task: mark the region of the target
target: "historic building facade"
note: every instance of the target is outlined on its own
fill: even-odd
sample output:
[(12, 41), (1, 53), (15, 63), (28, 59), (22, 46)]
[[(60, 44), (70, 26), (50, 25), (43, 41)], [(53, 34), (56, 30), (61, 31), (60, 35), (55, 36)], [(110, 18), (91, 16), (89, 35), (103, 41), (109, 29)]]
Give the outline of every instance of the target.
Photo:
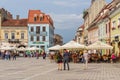
[[(84, 17), (83, 15), (85, 28), (84, 33), (85, 32), (86, 32), (85, 30), (88, 30), (88, 43), (93, 43), (98, 40), (102, 41), (103, 42), (113, 46), (113, 51), (117, 56), (120, 52), (120, 31), (119, 33), (120, 27), (120, 1), (118, 0), (112, 0), (109, 4), (102, 6), (103, 8), (102, 7), (100, 11), (100, 8), (95, 18), (94, 15), (94, 13), (91, 14), (93, 14), (93, 18), (92, 22), (91, 22), (89, 10), (91, 9), (89, 8), (90, 9), (86, 9), (88, 10), (84, 12)], [(97, 0), (92, 0), (92, 2), (93, 2)], [(108, 53), (109, 51), (106, 52), (106, 51), (103, 52)]]
[[(96, 24), (94, 22), (95, 19), (98, 14), (101, 10), (106, 4), (105, 0), (91, 0), (91, 4), (89, 8), (88, 9), (84, 11), (83, 15), (85, 28), (84, 30), (84, 34), (85, 36), (84, 37), (85, 41), (84, 42), (88, 44), (90, 44), (92, 42), (96, 41), (98, 39), (98, 35), (97, 34), (93, 35), (92, 34), (96, 33), (98, 31), (98, 27), (97, 29), (98, 25), (97, 27)], [(93, 38), (94, 41), (92, 41)]]
[(54, 28), (53, 21), (49, 15), (47, 15), (39, 10), (29, 10), (28, 17), (28, 46), (32, 47), (30, 46), (32, 46), (36, 47), (41, 48), (46, 51), (48, 51), (48, 47), (50, 47), (54, 45)]
[(23, 43), (27, 43), (28, 39), (27, 41), (28, 34), (27, 29), (27, 19), (19, 19), (19, 15), (17, 15), (16, 19), (13, 19), (11, 14), (3, 9), (2, 11), (1, 9), (0, 20), (0, 41), (3, 42), (8, 42), (14, 44), (18, 43), (19, 44)]
[(113, 48), (114, 46), (113, 50), (116, 54), (120, 53), (120, 2), (118, 3), (116, 3), (115, 7), (110, 11), (111, 25), (111, 41)]
[(54, 34), (54, 45), (63, 45), (63, 40), (62, 36), (58, 34)]
[(84, 44), (84, 25), (81, 25), (77, 30), (75, 37), (75, 40), (77, 43)]

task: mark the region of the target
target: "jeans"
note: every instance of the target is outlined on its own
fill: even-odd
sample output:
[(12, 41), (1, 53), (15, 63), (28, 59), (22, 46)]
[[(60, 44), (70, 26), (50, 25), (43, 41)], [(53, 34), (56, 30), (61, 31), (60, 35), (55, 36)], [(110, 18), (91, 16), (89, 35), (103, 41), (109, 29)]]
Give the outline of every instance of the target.
[(66, 69), (66, 65), (67, 63), (67, 67), (69, 71), (69, 61), (67, 60), (65, 60), (63, 61), (64, 65), (64, 70)]

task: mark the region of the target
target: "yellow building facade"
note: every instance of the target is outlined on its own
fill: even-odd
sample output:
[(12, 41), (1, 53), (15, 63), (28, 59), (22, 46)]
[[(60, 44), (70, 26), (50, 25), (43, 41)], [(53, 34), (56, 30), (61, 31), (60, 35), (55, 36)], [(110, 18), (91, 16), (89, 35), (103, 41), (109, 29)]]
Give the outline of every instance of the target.
[(2, 43), (3, 42), (16, 43), (21, 44), (22, 42), (24, 46), (24, 43), (28, 43), (28, 30), (27, 23), (27, 19), (19, 19), (19, 17), (18, 17), (15, 19), (9, 19), (5, 20), (1, 18), (4, 16), (0, 15), (0, 42)]
[(27, 38), (28, 40), (28, 34), (26, 25), (25, 27), (8, 27), (2, 26), (1, 29), (1, 41), (0, 39), (1, 42), (5, 42), (18, 43), (27, 43), (28, 42)]
[(114, 53), (117, 55), (119, 55), (120, 51), (120, 5), (119, 4), (115, 6), (117, 7), (113, 9), (115, 10), (111, 11), (110, 17), (111, 19), (111, 41), (113, 48)]

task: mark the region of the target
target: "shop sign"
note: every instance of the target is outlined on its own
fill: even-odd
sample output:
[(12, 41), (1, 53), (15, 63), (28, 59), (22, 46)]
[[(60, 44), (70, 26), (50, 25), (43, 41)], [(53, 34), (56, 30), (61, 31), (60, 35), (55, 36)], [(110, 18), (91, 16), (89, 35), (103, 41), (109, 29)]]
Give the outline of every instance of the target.
[(44, 44), (44, 42), (33, 42), (33, 44)]

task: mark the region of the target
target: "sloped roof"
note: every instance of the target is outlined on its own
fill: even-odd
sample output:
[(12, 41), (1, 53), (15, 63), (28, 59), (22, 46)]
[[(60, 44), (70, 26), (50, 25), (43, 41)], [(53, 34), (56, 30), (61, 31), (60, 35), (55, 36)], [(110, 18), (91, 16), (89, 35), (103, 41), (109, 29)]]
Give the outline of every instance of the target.
[(2, 26), (7, 27), (7, 26), (12, 27), (22, 27), (27, 26), (27, 21), (29, 20), (25, 19), (17, 19), (19, 20), (15, 19), (9, 19), (11, 20), (6, 20), (2, 22)]
[[(39, 10), (29, 10), (28, 17), (28, 23), (30, 24), (34, 23), (35, 24), (44, 23), (42, 24), (46, 23), (51, 24), (53, 27), (53, 22), (52, 18), (48, 15), (47, 15)], [(43, 16), (43, 20), (41, 22), (40, 19), (41, 14)], [(36, 16), (37, 17), (36, 21), (34, 21), (34, 17)]]

